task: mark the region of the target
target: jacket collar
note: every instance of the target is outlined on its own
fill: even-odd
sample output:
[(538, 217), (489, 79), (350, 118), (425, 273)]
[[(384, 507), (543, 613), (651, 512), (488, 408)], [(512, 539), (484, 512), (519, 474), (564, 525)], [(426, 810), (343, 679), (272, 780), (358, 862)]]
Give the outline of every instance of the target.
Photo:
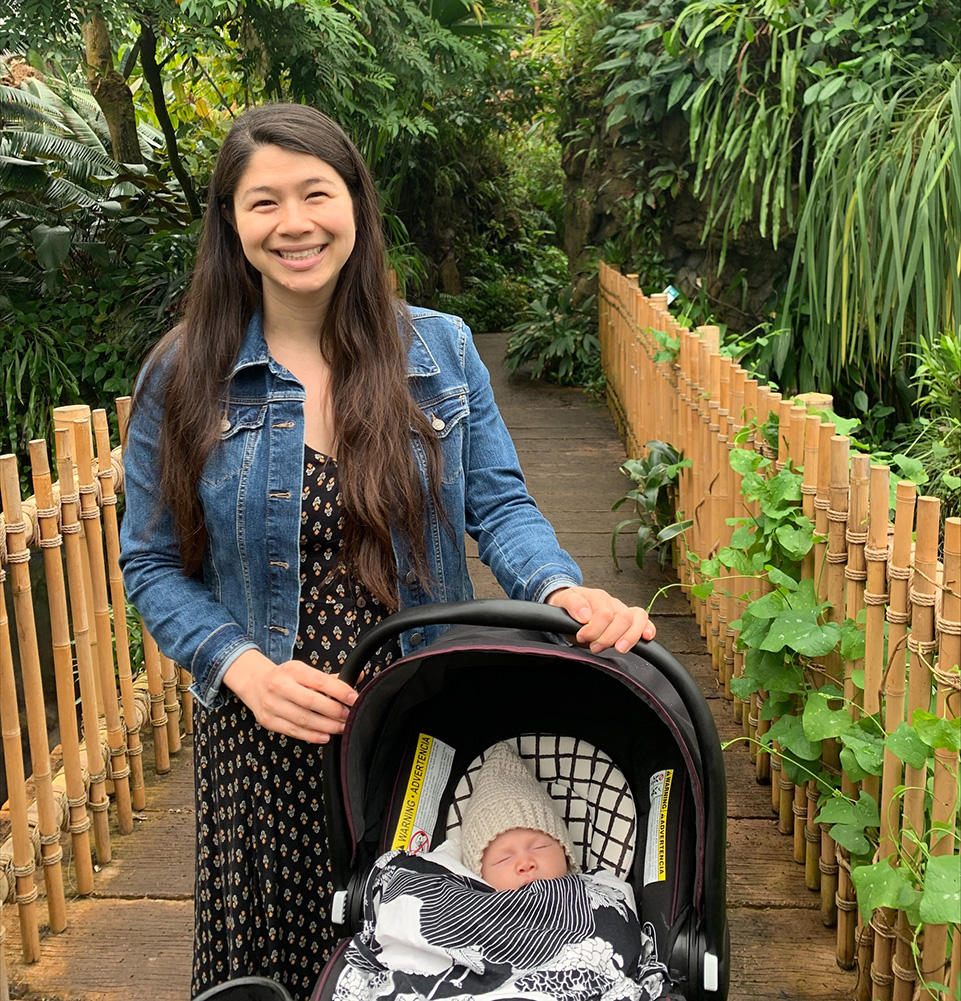
[[(287, 369), (279, 365), (270, 355), (263, 330), (262, 313), (260, 308), (253, 313), (230, 375), (232, 379), (241, 369), (259, 365), (267, 365), (273, 373), (281, 377), (285, 377), (290, 375)], [(440, 368), (430, 351), (425, 341), (416, 328), (411, 328), (412, 339), (408, 354), (408, 366), (407, 373), (409, 377), (425, 377), (439, 374)]]

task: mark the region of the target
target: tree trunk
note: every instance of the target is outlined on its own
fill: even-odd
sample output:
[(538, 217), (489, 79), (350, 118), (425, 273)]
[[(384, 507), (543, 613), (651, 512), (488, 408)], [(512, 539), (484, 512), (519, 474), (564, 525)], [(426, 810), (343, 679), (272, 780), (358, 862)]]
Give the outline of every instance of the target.
[(121, 163), (143, 163), (137, 131), (132, 94), (123, 76), (115, 69), (107, 26), (98, 7), (89, 5), (81, 12), (83, 16), (82, 32), (85, 48), (86, 74), (89, 88), (104, 114), (110, 132), (113, 158)]
[(167, 151), (172, 171), (180, 183), (193, 218), (199, 218), (202, 211), (190, 174), (186, 171), (179, 156), (176, 135), (166, 104), (160, 69), (156, 61), (156, 37), (151, 24), (145, 18), (141, 23), (141, 30), (139, 42), (143, 73), (151, 92), (155, 114), (165, 137)]

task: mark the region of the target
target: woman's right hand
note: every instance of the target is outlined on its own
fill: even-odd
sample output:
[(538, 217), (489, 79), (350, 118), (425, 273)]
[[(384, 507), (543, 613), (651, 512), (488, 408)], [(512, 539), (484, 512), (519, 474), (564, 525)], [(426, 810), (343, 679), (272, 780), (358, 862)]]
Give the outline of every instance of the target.
[(279, 665), (273, 663), (258, 650), (247, 650), (227, 668), (223, 681), (251, 710), (259, 723), (268, 729), (312, 743), (327, 743), (331, 735), (342, 734), (350, 706), (356, 701), (357, 693), (335, 675), (329, 675), (300, 661), (289, 661)]

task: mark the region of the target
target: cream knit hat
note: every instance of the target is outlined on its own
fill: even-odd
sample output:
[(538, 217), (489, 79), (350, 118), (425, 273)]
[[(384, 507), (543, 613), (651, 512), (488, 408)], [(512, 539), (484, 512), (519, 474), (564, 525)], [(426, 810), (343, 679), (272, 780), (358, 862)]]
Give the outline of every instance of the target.
[(508, 742), (500, 742), (488, 751), (481, 767), (474, 778), (472, 792), (464, 811), (461, 834), (462, 864), (480, 875), (482, 855), (487, 846), (502, 833), (517, 828), (526, 828), (545, 832), (558, 841), (566, 853), (572, 873), (580, 869), (566, 825), (556, 811), (551, 797)]

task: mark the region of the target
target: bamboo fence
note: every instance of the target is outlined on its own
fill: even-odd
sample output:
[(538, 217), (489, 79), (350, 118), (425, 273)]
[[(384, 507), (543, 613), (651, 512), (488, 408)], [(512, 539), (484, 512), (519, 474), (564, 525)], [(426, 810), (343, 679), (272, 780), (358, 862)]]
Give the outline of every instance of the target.
[[(153, 732), (153, 768), (160, 774), (170, 770), (170, 755), (181, 747), (181, 726), (190, 733), (189, 675), (161, 654), (138, 620), (143, 651), (128, 631), (128, 612), (119, 565), (118, 497), (123, 491), (122, 448), (111, 446), (107, 411), (78, 406), (55, 409), (54, 454), (57, 480), (52, 479), (50, 445), (44, 440), (31, 441), (28, 449), (33, 494), (22, 498), (17, 456), (0, 455), (0, 585), (9, 577), (9, 587), (0, 587), (0, 717), (8, 798), (0, 817), (0, 905), (16, 904), (23, 961), (39, 960), (42, 925), (55, 934), (67, 928), (66, 891), (80, 897), (94, 892), (95, 866), (111, 861), (111, 815), (121, 836), (133, 831), (133, 812), (145, 807), (142, 728), (149, 723)], [(49, 620), (59, 748), (51, 748), (37, 622)], [(0, 1001), (9, 999), (3, 955), (3, 926), (0, 922)], [(33, 781), (25, 775), (21, 721), (25, 720)], [(123, 432), (129, 412), (129, 397), (118, 401), (118, 423)], [(40, 593), (45, 593), (43, 616), (37, 614)], [(57, 774), (51, 774), (50, 759), (60, 762)], [(48, 938), (45, 947), (56, 948), (56, 938)]]
[[(778, 745), (759, 753), (757, 743), (774, 721), (765, 719), (763, 691), (744, 704), (731, 693), (731, 680), (742, 675), (745, 661), (733, 627), (747, 601), (772, 588), (765, 577), (730, 589), (747, 597), (726, 597), (723, 565), (712, 594), (705, 600), (694, 595), (696, 557), (704, 559), (731, 543), (731, 519), (758, 515), (757, 506), (744, 498), (728, 458), (736, 434), (742, 447), (763, 453), (779, 469), (789, 465), (802, 474), (801, 508), (815, 525), (816, 545), (802, 563), (802, 576), (813, 581), (819, 598), (829, 602), (825, 621), (857, 620), (866, 634), (863, 659), (844, 661), (836, 650), (813, 665), (845, 692), (830, 707), (877, 718), (889, 736), (920, 709), (952, 721), (961, 716), (961, 519), (947, 519), (941, 540), (939, 501), (918, 495), (913, 483), (897, 482), (894, 523), (889, 522), (889, 468), (862, 454), (851, 455), (850, 441), (814, 411), (830, 410), (831, 398), (812, 393), (792, 401), (758, 383), (719, 352), (717, 328), (682, 329), (668, 312), (664, 297), (643, 295), (634, 276), (600, 264), (600, 340), (610, 406), (630, 457), (641, 457), (649, 440), (667, 441), (693, 462), (680, 473), (677, 490), (677, 517), (694, 523), (676, 542), (678, 575), (713, 660), (719, 692), (728, 700), (755, 759), (757, 780), (771, 783), (771, 804), (780, 831), (792, 838), (793, 861), (804, 866), (806, 887), (820, 895), (823, 924), (836, 928), (837, 961), (843, 968), (859, 967), (858, 1001), (908, 1001), (916, 997), (945, 1000), (957, 997), (961, 967), (961, 937), (958, 926), (927, 924), (917, 937), (905, 912), (879, 907), (866, 925), (859, 915), (849, 853), (830, 838), (830, 824), (817, 823), (819, 790), (813, 779), (795, 787), (784, 775)], [(841, 793), (856, 802), (862, 790), (879, 802), (881, 820), (876, 859), (916, 868), (923, 858), (958, 854), (958, 752), (942, 749), (935, 751), (933, 785), (927, 787), (928, 767), (912, 768), (886, 748), (882, 774), (855, 782), (841, 769), (838, 740), (823, 740), (821, 766), (841, 778)], [(757, 430), (770, 415), (778, 418), (778, 448), (771, 448)], [(677, 344), (676, 353), (662, 350), (665, 334)], [(933, 806), (925, 814), (926, 787)], [(863, 690), (855, 682), (863, 671)]]

